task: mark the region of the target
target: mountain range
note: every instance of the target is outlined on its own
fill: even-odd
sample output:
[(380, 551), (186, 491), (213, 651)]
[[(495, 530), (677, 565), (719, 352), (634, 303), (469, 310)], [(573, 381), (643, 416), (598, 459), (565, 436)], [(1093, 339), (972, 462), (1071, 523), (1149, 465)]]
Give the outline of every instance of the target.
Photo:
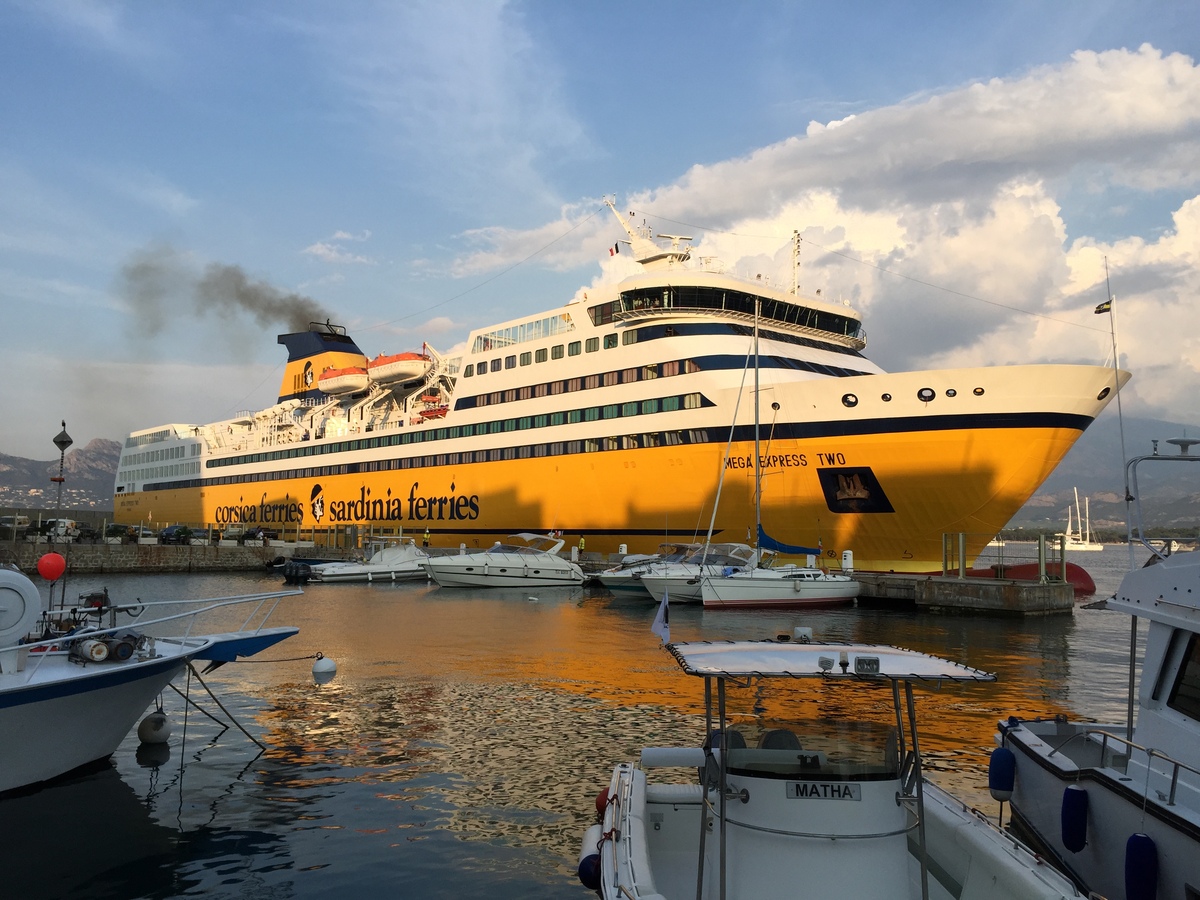
[[(1076, 489), (1095, 530), (1125, 532), (1126, 510), (1123, 458), (1152, 454), (1155, 440), (1161, 456), (1178, 455), (1180, 448), (1168, 440), (1188, 437), (1188, 426), (1159, 420), (1125, 418), (1123, 428), (1116, 412), (1111, 408), (1089, 428), (1034, 495), (1011, 520), (1008, 528), (1022, 528), (1051, 534), (1066, 528), (1068, 508), (1074, 509)], [(1146, 524), (1180, 531), (1180, 536), (1195, 535), (1200, 528), (1200, 465), (1147, 465), (1140, 468), (1138, 489)], [(113, 485), (122, 445), (116, 441), (98, 438), (79, 448), (68, 451), (63, 460), (62, 510), (113, 510)], [(57, 508), (57, 485), (50, 480), (58, 474), (59, 460), (39, 461), (0, 454), (0, 506), (26, 510), (53, 510)], [(1200, 428), (1192, 426), (1189, 433), (1200, 436)]]

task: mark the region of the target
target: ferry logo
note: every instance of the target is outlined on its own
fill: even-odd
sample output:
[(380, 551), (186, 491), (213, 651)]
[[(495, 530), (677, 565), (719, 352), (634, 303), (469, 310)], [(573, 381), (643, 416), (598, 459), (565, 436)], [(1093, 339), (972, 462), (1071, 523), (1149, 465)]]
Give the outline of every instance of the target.
[(311, 362), (306, 362), (303, 371), (303, 381), (305, 388), (311, 388), (314, 380), (313, 366)]
[(324, 514), (324, 509), (325, 503), (323, 493), (323, 487), (319, 484), (315, 484), (312, 490), (310, 501), (310, 508), (315, 522), (320, 522)]

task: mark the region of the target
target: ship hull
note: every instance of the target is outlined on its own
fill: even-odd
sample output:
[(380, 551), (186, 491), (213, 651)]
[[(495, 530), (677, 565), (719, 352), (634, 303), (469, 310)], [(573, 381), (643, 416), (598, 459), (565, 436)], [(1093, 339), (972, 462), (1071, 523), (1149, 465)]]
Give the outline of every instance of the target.
[[(1029, 366), (874, 375), (780, 383), (770, 386), (783, 411), (809, 411), (810, 417), (761, 424), (758, 447), (763, 474), (762, 523), (772, 538), (791, 544), (822, 547), (827, 563), (837, 567), (843, 549), (853, 550), (858, 569), (926, 572), (941, 566), (944, 535), (966, 533), (968, 554), (977, 554), (1034, 492), (1106, 403), (1118, 376), (1110, 369), (1082, 366)], [(724, 468), (713, 539), (738, 541), (754, 531), (754, 429), (742, 418), (732, 440), (711, 411), (705, 424), (696, 410), (686, 423), (692, 443), (520, 458), (520, 449), (492, 454), (517, 458), (465, 462), (471, 447), (512, 445), (537, 433), (440, 440), (411, 447), (378, 446), (272, 464), (257, 462), (206, 470), (222, 473), (195, 486), (117, 494), (119, 521), (245, 522), (297, 534), (347, 525), (429, 530), (437, 542), (482, 548), (513, 532), (562, 530), (571, 539), (586, 536), (588, 551), (652, 552), (665, 539), (690, 539), (707, 533)], [(932, 403), (916, 399), (925, 386), (938, 396)], [(716, 407), (732, 408), (728, 396)]]

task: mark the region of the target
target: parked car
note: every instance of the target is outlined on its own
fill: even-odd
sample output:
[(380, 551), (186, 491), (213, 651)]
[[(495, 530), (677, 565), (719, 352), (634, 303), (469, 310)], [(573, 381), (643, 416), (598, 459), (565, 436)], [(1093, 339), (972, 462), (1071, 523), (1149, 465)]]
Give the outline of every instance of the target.
[(139, 526), (129, 526), (129, 533), (132, 540), (136, 542), (142, 539), (156, 539), (157, 535), (152, 529), (147, 526)]
[(0, 540), (23, 539), (30, 526), (29, 517), (24, 515), (11, 515), (0, 517)]
[(130, 526), (114, 523), (107, 525), (104, 534), (104, 539), (106, 543), (125, 543), (134, 540), (133, 532)]
[(193, 532), (188, 526), (182, 525), (171, 525), (161, 530), (158, 535), (158, 544), (178, 544), (185, 545), (190, 542)]
[(93, 524), (85, 523), (79, 523), (75, 540), (80, 543), (97, 543), (100, 539), (100, 534)]

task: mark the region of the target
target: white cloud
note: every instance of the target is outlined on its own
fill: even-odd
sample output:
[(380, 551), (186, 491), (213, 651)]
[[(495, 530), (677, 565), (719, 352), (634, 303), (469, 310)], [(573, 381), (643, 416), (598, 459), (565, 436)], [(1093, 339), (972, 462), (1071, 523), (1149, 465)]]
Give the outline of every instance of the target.
[[(762, 272), (785, 282), (791, 277), (790, 234), (794, 227), (803, 233), (801, 287), (835, 301), (848, 300), (864, 313), (872, 357), (889, 369), (902, 369), (1058, 360), (1103, 363), (1111, 348), (1107, 324), (1091, 312), (1106, 296), (1100, 272), (1107, 256), (1120, 302), (1122, 360), (1135, 370), (1129, 396), (1145, 404), (1147, 414), (1200, 419), (1200, 337), (1195, 336), (1195, 297), (1200, 295), (1200, 197), (1183, 202), (1167, 227), (1109, 242), (1070, 233), (1062, 199), (1076, 186), (1102, 196), (1111, 191), (1124, 203), (1162, 189), (1194, 190), (1200, 179), (1200, 71), (1190, 58), (1144, 46), (1135, 51), (1079, 52), (1063, 65), (1038, 68), (1019, 77), (972, 84), (915, 102), (858, 114), (731, 160), (692, 167), (674, 182), (619, 201), (661, 231), (698, 230), (695, 256), (716, 255), (749, 276)], [(545, 253), (551, 264), (566, 267), (595, 261), (617, 231), (607, 212), (584, 222), (580, 207), (563, 210), (560, 219), (530, 230), (482, 229), (469, 235), (484, 246), (459, 260), (459, 274), (509, 266), (576, 222), (576, 230)], [(592, 287), (624, 277), (625, 265), (604, 258)]]
[(303, 254), (312, 256), (325, 262), (340, 264), (371, 264), (373, 260), (359, 254), (354, 254), (333, 243), (324, 241), (319, 241), (301, 250)]

